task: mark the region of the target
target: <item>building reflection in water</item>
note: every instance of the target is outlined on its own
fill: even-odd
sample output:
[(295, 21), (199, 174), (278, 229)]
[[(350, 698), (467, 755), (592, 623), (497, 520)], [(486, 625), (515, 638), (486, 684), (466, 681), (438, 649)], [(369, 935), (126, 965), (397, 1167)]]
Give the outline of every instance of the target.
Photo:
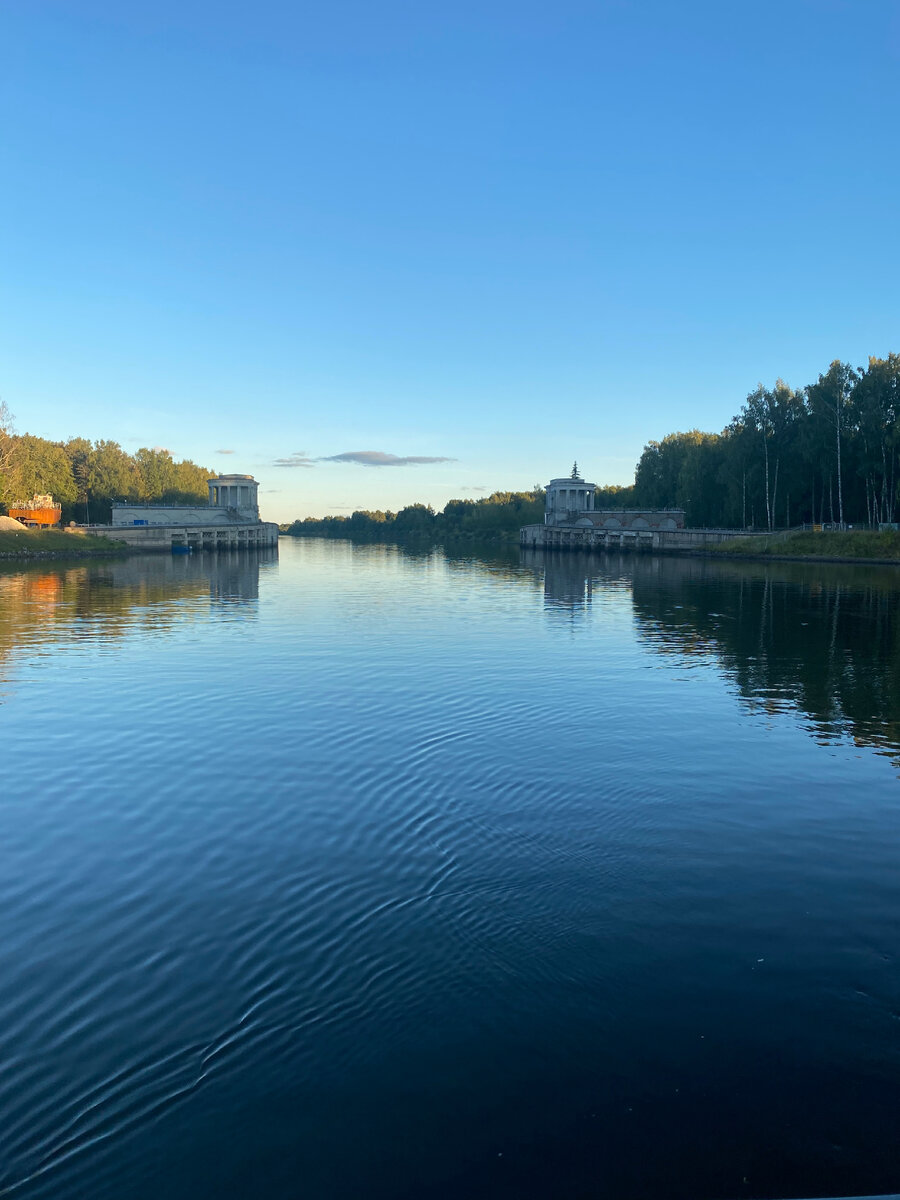
[(166, 632), (175, 625), (202, 619), (215, 619), (218, 612), (240, 607), (242, 619), (256, 619), (260, 572), (277, 564), (277, 547), (257, 551), (236, 550), (216, 554), (132, 556), (122, 560), (97, 560), (78, 565), (4, 563), (0, 569), (0, 672), (14, 654), (37, 651), (49, 644), (78, 640), (101, 621), (105, 638), (118, 638), (139, 627), (143, 633)]

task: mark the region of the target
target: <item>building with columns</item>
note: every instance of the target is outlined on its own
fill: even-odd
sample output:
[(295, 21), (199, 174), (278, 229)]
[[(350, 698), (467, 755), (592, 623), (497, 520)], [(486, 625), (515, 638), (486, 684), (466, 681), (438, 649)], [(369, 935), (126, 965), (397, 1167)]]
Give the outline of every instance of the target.
[(586, 514), (594, 512), (594, 498), (597, 485), (583, 480), (579, 472), (576, 461), (569, 476), (552, 479), (546, 488), (545, 516), (544, 523), (548, 525), (557, 525), (574, 523)]
[(208, 480), (208, 505), (183, 505), (160, 503), (116, 503), (112, 505), (112, 526), (117, 527), (129, 526), (258, 524), (260, 520), (258, 504), (258, 483), (251, 475), (227, 474)]
[(544, 526), (574, 529), (591, 529), (649, 531), (676, 531), (684, 528), (684, 511), (680, 509), (653, 510), (636, 508), (630, 509), (599, 509), (595, 507), (596, 484), (583, 480), (576, 462), (569, 476), (552, 479), (546, 488)]
[(684, 527), (684, 511), (680, 509), (601, 509), (596, 507), (596, 483), (584, 480), (575, 463), (569, 476), (553, 478), (546, 487), (544, 523), (525, 526), (520, 530), (520, 545), (533, 548), (562, 548), (581, 549), (623, 547), (659, 548), (666, 542), (682, 539), (687, 532)]
[(721, 542), (752, 536), (749, 531), (720, 528), (710, 529), (685, 528), (685, 510), (677, 508), (632, 508), (600, 509), (596, 507), (596, 484), (583, 480), (576, 463), (568, 477), (555, 477), (547, 484), (544, 523), (523, 526), (520, 530), (520, 546), (535, 550), (632, 550), (697, 552)]
[(252, 514), (259, 520), (258, 499), (258, 484), (251, 475), (228, 474), (217, 477), (208, 481), (210, 507), (232, 509), (242, 514)]
[(139, 504), (113, 503), (111, 525), (89, 527), (102, 535), (136, 548), (151, 550), (225, 550), (276, 546), (278, 541), (278, 525), (260, 520), (258, 504), (258, 484), (251, 475), (227, 474), (208, 479), (208, 503), (185, 505), (162, 503)]

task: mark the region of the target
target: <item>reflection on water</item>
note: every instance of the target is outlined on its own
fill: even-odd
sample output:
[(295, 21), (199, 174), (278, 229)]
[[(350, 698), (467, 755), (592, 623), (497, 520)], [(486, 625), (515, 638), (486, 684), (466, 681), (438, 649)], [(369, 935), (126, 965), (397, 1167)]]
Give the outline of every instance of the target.
[(283, 541), (277, 560), (251, 554), (163, 558), (0, 572), (0, 1195), (23, 1200), (287, 1200), (300, 1195), (331, 1200), (544, 1200), (548, 1197), (677, 1200), (874, 1193), (897, 1190), (896, 1100), (900, 1077), (900, 833), (896, 771), (880, 752), (897, 750), (897, 592), (892, 571), (721, 564), (706, 561), (302, 541)]
[(110, 561), (100, 560), (73, 566), (42, 563), (28, 566), (4, 564), (0, 571), (0, 684), (7, 659), (17, 650), (41, 651), (71, 641), (120, 638), (140, 630), (145, 635), (160, 635), (185, 620), (213, 617), (226, 606), (241, 605), (243, 618), (253, 617), (259, 594), (259, 574), (277, 563), (277, 548), (251, 552), (238, 550), (211, 555), (150, 555)]
[[(459, 550), (377, 543), (354, 547), (352, 554), (365, 557), (366, 569), (414, 571), (486, 577), (515, 586), (542, 589), (545, 609), (554, 624), (569, 627), (627, 612), (642, 643), (656, 654), (682, 660), (712, 658), (748, 705), (769, 712), (795, 707), (811, 719), (811, 731), (823, 741), (844, 735), (888, 751), (900, 751), (900, 582), (893, 568), (826, 564), (762, 564), (689, 558), (579, 554), (481, 547)], [(124, 636), (137, 627), (158, 637), (181, 621), (224, 617), (238, 605), (243, 619), (254, 616), (261, 572), (277, 565), (277, 549), (256, 552), (234, 551), (213, 556), (147, 556), (75, 566), (7, 566), (0, 570), (0, 683), (5, 659), (17, 649), (31, 649), (87, 638)]]
[(543, 578), (546, 610), (583, 619), (593, 608), (602, 620), (602, 606), (627, 591), (639, 639), (654, 653), (683, 661), (711, 658), (749, 706), (771, 713), (796, 707), (810, 719), (815, 736), (824, 741), (843, 736), (893, 752), (900, 750), (900, 578), (895, 568), (817, 564), (760, 564), (690, 558), (568, 554), (522, 551), (522, 563)]

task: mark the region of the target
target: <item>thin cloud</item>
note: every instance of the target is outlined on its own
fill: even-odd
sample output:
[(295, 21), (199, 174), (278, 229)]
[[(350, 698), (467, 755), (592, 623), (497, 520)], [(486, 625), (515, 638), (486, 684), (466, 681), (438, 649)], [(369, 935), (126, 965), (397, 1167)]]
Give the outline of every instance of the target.
[(231, 449), (218, 449), (213, 452), (220, 455), (231, 455), (235, 453), (235, 450)]
[(356, 463), (362, 465), (376, 467), (428, 464), (456, 461), (455, 459), (443, 456), (400, 456), (380, 451), (369, 451), (345, 452), (331, 456), (324, 456), (321, 461), (345, 463)]
[(488, 491), (486, 487), (473, 486), (475, 487), (465, 487), (460, 490), (463, 492), (483, 492)]
[(305, 452), (294, 452), (291, 455), (273, 460), (272, 465), (277, 467), (292, 468), (302, 467), (305, 468), (313, 466), (315, 460), (311, 459)]

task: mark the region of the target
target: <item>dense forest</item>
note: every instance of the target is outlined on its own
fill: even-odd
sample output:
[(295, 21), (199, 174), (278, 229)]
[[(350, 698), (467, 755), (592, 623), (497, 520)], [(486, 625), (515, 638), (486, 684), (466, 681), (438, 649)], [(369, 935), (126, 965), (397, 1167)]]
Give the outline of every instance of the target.
[(779, 379), (771, 389), (761, 384), (749, 394), (741, 410), (721, 433), (677, 432), (647, 444), (637, 465), (632, 499), (636, 505), (683, 507), (689, 526), (775, 529), (811, 522), (873, 526), (895, 520), (900, 479), (900, 354), (891, 354), (885, 359), (871, 358), (863, 369), (836, 360), (815, 382), (797, 391)]
[(207, 501), (209, 472), (189, 460), (175, 461), (169, 451), (158, 448), (140, 448), (131, 456), (114, 441), (90, 441), (84, 438), (72, 438), (64, 442), (52, 441), (29, 434), (15, 434), (9, 410), (0, 402), (0, 513), (19, 501), (30, 499), (34, 493), (51, 493), (62, 505), (64, 522), (71, 520), (106, 523), (110, 520), (110, 505), (115, 500), (190, 504)]

